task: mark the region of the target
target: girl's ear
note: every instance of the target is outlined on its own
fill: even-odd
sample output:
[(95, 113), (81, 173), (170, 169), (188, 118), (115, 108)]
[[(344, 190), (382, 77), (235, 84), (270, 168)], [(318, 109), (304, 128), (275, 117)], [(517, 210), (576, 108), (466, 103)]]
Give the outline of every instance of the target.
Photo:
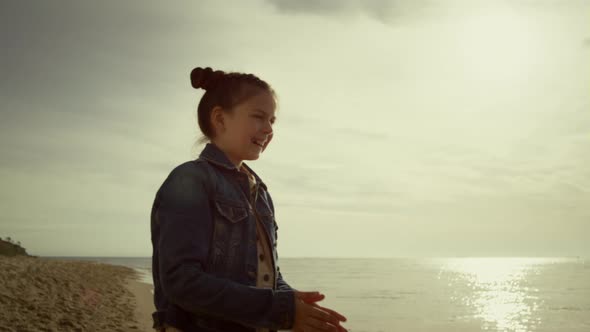
[(225, 121), (223, 108), (220, 107), (220, 106), (216, 106), (212, 109), (210, 119), (212, 126), (216, 133), (220, 133), (224, 131), (225, 129)]

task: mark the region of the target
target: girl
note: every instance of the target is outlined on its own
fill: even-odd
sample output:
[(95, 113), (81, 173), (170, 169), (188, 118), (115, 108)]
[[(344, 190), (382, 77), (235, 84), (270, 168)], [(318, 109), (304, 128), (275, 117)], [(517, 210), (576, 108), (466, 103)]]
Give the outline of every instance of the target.
[(274, 91), (269, 85), (252, 74), (225, 73), (207, 68), (194, 68), (191, 74), (192, 87), (206, 90), (198, 105), (198, 124), (204, 136), (201, 141), (207, 143), (198, 158), (178, 165), (170, 173), (157, 192), (151, 211), (151, 239), (153, 247), (152, 266), (154, 286), (154, 328), (159, 331), (266, 332), (288, 329), (298, 332), (331, 331), (347, 331), (339, 323), (347, 319), (333, 310), (317, 305), (325, 296), (316, 291), (304, 292), (292, 288), (282, 277), (278, 263), (277, 244), (278, 226), (275, 219), (273, 201), (263, 181), (243, 160), (257, 160), (272, 139), (276, 105)]

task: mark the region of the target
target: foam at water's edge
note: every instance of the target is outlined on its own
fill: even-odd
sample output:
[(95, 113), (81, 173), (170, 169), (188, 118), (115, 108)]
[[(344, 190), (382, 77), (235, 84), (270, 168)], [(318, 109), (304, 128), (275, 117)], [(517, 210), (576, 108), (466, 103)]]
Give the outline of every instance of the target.
[(139, 281), (149, 284), (153, 286), (153, 281), (151, 272), (149, 269), (137, 268), (133, 268), (138, 274), (140, 278)]

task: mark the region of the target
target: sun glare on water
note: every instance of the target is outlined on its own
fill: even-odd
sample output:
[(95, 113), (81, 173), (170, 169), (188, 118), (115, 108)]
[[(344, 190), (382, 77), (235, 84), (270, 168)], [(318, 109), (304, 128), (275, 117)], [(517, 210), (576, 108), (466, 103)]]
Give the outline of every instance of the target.
[(551, 263), (552, 259), (538, 258), (458, 258), (454, 259), (446, 259), (441, 272), (450, 276), (449, 286), (457, 290), (453, 295), (453, 301), (459, 302), (470, 310), (472, 316), (481, 320), (483, 330), (526, 332), (531, 331), (541, 323), (540, 318), (535, 314), (542, 302), (536, 294), (539, 290), (529, 286), (529, 278), (539, 273), (541, 264)]

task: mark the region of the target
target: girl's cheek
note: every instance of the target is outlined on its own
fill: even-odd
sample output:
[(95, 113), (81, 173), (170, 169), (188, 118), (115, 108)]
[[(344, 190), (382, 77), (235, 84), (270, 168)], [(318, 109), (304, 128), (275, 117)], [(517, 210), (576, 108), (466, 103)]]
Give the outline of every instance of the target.
[(256, 133), (261, 130), (261, 126), (259, 122), (259, 121), (251, 121), (249, 125), (249, 129), (255, 133)]

